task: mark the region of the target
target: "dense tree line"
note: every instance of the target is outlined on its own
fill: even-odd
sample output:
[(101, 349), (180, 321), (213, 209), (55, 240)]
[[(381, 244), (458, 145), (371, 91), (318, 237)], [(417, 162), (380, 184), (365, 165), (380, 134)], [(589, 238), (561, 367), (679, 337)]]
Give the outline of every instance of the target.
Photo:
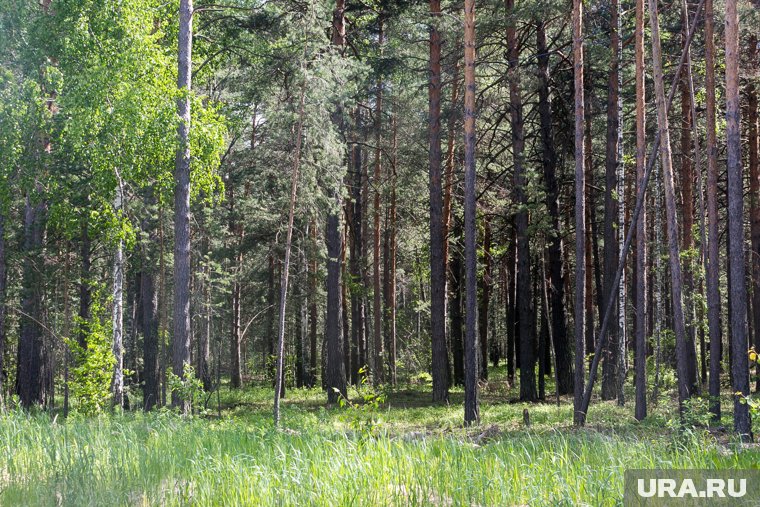
[(322, 386), (332, 404), (366, 381), (377, 386), (429, 380), (433, 402), (449, 401), (451, 386), (464, 386), (465, 424), (479, 421), (478, 390), (493, 368), (505, 364), (508, 383), (518, 385), (520, 401), (547, 400), (547, 379), (552, 379), (558, 397), (574, 394), (575, 424), (584, 424), (598, 375), (600, 399), (626, 404), (627, 385), (635, 385), (636, 418), (647, 417), (647, 401), (664, 387), (664, 371), (675, 370), (680, 410), (695, 396), (708, 396), (715, 421), (721, 416), (721, 375), (731, 384), (735, 430), (749, 437), (750, 350), (760, 344), (760, 169), (758, 165), (758, 6), (730, 0), (717, 12), (711, 0), (662, 4), (654, 0), (596, 2), (435, 0), (239, 1), (222, 4), (201, 1), (3, 0), (0, 14), (0, 396), (16, 395), (23, 407), (70, 405), (99, 410), (111, 405), (149, 410), (165, 404), (191, 409), (187, 386), (196, 376), (206, 391), (266, 379), (276, 388), (275, 415), (287, 388)]

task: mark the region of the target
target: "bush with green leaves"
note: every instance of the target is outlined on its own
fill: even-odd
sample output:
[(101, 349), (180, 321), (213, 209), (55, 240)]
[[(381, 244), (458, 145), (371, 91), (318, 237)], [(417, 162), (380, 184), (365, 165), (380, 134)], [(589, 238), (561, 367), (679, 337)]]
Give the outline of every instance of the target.
[(91, 310), (93, 316), (89, 319), (77, 318), (76, 323), (79, 330), (85, 334), (84, 348), (75, 339), (67, 338), (65, 340), (71, 351), (73, 362), (69, 383), (70, 391), (75, 402), (74, 409), (87, 415), (95, 414), (110, 406), (111, 396), (111, 383), (115, 359), (112, 352), (112, 329), (110, 315), (107, 308), (107, 303), (101, 295), (101, 286), (94, 291)]
[(346, 409), (346, 417), (342, 418), (349, 426), (354, 431), (365, 437), (376, 436), (382, 420), (379, 416), (379, 411), (382, 404), (384, 404), (387, 398), (386, 393), (378, 390), (369, 383), (366, 367), (362, 367), (359, 371), (361, 378), (360, 386), (356, 388), (357, 392), (361, 399), (361, 402), (352, 402), (349, 398), (342, 396), (339, 390), (335, 389), (339, 396), (338, 404), (342, 408)]
[(180, 399), (188, 401), (191, 407), (190, 414), (192, 414), (192, 408), (196, 400), (202, 399), (204, 389), (202, 380), (197, 377), (194, 367), (188, 363), (185, 362), (182, 377), (176, 375), (170, 371), (167, 372), (167, 381), (170, 391), (178, 396)]

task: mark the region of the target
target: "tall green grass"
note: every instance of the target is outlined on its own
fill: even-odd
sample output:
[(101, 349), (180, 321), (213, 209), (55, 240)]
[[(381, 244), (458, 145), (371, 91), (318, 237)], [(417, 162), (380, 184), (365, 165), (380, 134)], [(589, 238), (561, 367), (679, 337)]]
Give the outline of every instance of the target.
[[(581, 431), (569, 427), (570, 406), (534, 405), (501, 402), (483, 406), (484, 427), (466, 431), (460, 428), (461, 409), (455, 392), (452, 406), (429, 406), (425, 393), (410, 390), (390, 395), (391, 408), (378, 409), (382, 421), (372, 434), (352, 432), (350, 410), (323, 408), (319, 391), (291, 391), (282, 415), (286, 430), (275, 430), (270, 423), (269, 388), (253, 388), (238, 393), (224, 392), (224, 417), (197, 417), (184, 419), (170, 413), (130, 414), (92, 418), (51, 419), (49, 415), (11, 411), (0, 416), (0, 505), (330, 505), (620, 505), (624, 470), (631, 468), (746, 468), (760, 465), (760, 452), (751, 449), (740, 451), (701, 432), (674, 435), (665, 428), (669, 407), (658, 410), (646, 424), (633, 423), (629, 408), (622, 409), (611, 404), (597, 404), (589, 418), (596, 426)], [(522, 428), (522, 409), (528, 407), (531, 413), (532, 427)]]

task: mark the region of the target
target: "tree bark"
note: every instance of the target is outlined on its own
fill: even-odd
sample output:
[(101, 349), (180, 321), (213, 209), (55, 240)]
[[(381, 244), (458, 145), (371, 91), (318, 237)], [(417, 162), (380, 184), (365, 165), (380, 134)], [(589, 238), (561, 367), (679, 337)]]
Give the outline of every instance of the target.
[[(373, 338), (374, 345), (373, 352), (373, 379), (376, 384), (382, 383), (384, 375), (383, 360), (382, 312), (381, 273), (380, 263), (381, 255), (380, 245), (381, 231), (382, 143), (383, 86), (382, 78), (379, 77), (377, 81), (376, 100), (374, 116), (375, 140), (376, 141), (373, 180), (374, 192), (373, 215), (374, 224), (373, 231)], [(381, 12), (378, 22), (380, 54), (382, 58), (382, 48), (384, 35), (383, 24), (383, 17)]]
[(358, 143), (353, 146), (352, 153), (354, 183), (352, 187), (353, 213), (351, 222), (352, 230), (352, 240), (350, 246), (350, 271), (352, 280), (351, 301), (352, 314), (351, 319), (351, 339), (352, 343), (351, 358), (351, 383), (358, 386), (361, 382), (359, 370), (364, 367), (362, 350), (365, 342), (364, 327), (365, 312), (362, 282), (361, 253), (363, 241), (363, 233), (362, 172), (362, 156), (361, 147)]
[(42, 253), (45, 231), (45, 218), (47, 207), (44, 202), (33, 203), (31, 196), (27, 194), (24, 211), (24, 237), (23, 276), (21, 311), (21, 321), (17, 357), (16, 391), (23, 407), (29, 408), (35, 405), (42, 405), (44, 398), (43, 331), (42, 322), (42, 288), (43, 258)]
[(678, 238), (678, 224), (672, 166), (671, 147), (669, 132), (668, 109), (665, 93), (662, 66), (662, 61), (657, 4), (656, 0), (649, 0), (649, 6), (652, 42), (653, 75), (657, 108), (658, 127), (660, 138), (660, 161), (663, 172), (669, 263), (671, 279), (671, 295), (673, 311), (673, 327), (676, 343), (676, 366), (678, 379), (679, 407), (683, 411), (683, 403), (692, 395), (689, 383), (687, 343), (682, 301), (682, 274), (680, 260), (680, 248)]
[(468, 426), (479, 423), (479, 411), (477, 377), (478, 373), (477, 314), (477, 258), (476, 235), (476, 170), (475, 95), (476, 91), (475, 72), (475, 0), (465, 0), (464, 9), (464, 52), (465, 56), (464, 133), (465, 167), (464, 190), (465, 201), (464, 212), (465, 247), (465, 344), (465, 382), (464, 425)]
[(551, 332), (556, 361), (558, 388), (560, 394), (567, 394), (573, 391), (572, 355), (566, 323), (565, 312), (565, 290), (562, 261), (563, 247), (559, 208), (559, 189), (556, 176), (557, 166), (557, 157), (555, 149), (551, 107), (552, 109), (549, 81), (549, 52), (546, 41), (545, 22), (541, 20), (536, 23), (537, 36), (539, 94), (539, 112), (541, 127), (543, 173), (546, 192), (546, 203), (553, 229), (546, 252), (549, 275), (549, 288), (548, 292), (550, 304)]
[[(640, 421), (647, 417), (646, 393), (647, 389), (646, 381), (647, 291), (646, 284), (647, 280), (646, 273), (647, 262), (646, 209), (642, 209), (642, 213), (636, 226), (636, 291), (635, 314), (635, 387), (636, 391), (635, 400), (635, 418)], [(644, 46), (645, 30), (644, 15), (645, 11), (644, 0), (636, 0), (635, 11), (635, 68), (636, 90), (635, 105), (636, 127), (636, 167), (637, 189), (644, 187), (646, 160), (646, 120), (645, 81), (646, 71), (644, 57)]]
[(82, 222), (80, 245), (81, 266), (79, 288), (79, 322), (77, 336), (77, 342), (79, 346), (84, 349), (86, 348), (88, 332), (88, 323), (91, 317), (91, 303), (92, 297), (91, 282), (91, 243), (89, 233), (88, 217), (85, 217)]
[[(123, 337), (124, 333), (123, 318), (124, 257), (124, 241), (120, 237), (117, 241), (113, 261), (113, 286), (112, 333), (112, 351), (115, 359), (112, 383), (113, 405), (120, 408), (124, 407), (124, 354)], [(123, 213), (123, 184), (120, 177), (116, 189), (116, 195), (114, 201), (114, 210), (119, 215)]]
[(311, 258), (309, 262), (308, 285), (309, 289), (308, 304), (309, 338), (309, 372), (307, 378), (307, 387), (313, 387), (316, 385), (317, 373), (317, 331), (318, 319), (317, 300), (316, 296), (317, 292), (317, 229), (316, 220), (312, 219), (310, 227)]
[[(622, 54), (620, 31), (620, 0), (612, 0), (610, 7), (610, 40), (611, 52), (610, 69), (608, 77), (606, 154), (605, 161), (605, 180), (604, 251), (604, 298), (611, 297), (616, 301), (610, 321), (607, 342), (603, 357), (602, 384), (601, 396), (603, 400), (617, 399), (618, 393), (618, 370), (620, 365), (619, 346), (620, 333), (619, 326), (619, 309), (618, 292), (611, 289), (619, 257), (619, 247), (617, 239), (617, 229), (618, 209), (622, 196), (618, 196), (618, 179), (619, 167), (622, 163), (622, 130), (620, 110), (621, 99), (620, 92), (621, 75), (620, 70), (620, 61)], [(604, 307), (609, 303), (603, 299)]]
[(586, 262), (585, 214), (585, 192), (584, 119), (585, 113), (583, 72), (584, 68), (583, 41), (583, 0), (573, 0), (573, 54), (574, 76), (574, 110), (575, 116), (574, 131), (575, 183), (575, 252), (576, 256), (575, 279), (575, 299), (574, 310), (575, 324), (574, 328), (575, 346), (574, 409), (573, 424), (583, 426), (586, 416), (585, 411), (581, 408), (584, 391), (585, 374), (584, 347), (585, 321), (585, 295), (586, 284), (581, 282), (585, 279)]
[[(301, 88), (298, 113), (298, 120), (295, 132), (295, 143), (291, 182), (290, 200), (282, 275), (279, 305), (278, 337), (277, 346), (277, 365), (276, 384), (274, 398), (274, 426), (278, 427), (280, 416), (280, 398), (283, 391), (284, 377), (285, 329), (285, 318), (287, 299), (293, 227), (299, 175), (304, 113), (305, 83)], [(345, 371), (342, 385), (345, 392)]]
[[(748, 163), (750, 182), (750, 217), (752, 288), (752, 320), (754, 337), (753, 344), (756, 350), (760, 350), (760, 173), (758, 137), (758, 97), (755, 82), (750, 80), (746, 84), (748, 139)], [(748, 46), (748, 61), (753, 62), (753, 70), (757, 69), (758, 55), (757, 36), (753, 34), (749, 37)], [(760, 374), (757, 379), (756, 393), (760, 388)]]
[[(464, 385), (465, 379), (462, 308), (462, 249), (461, 238), (459, 242), (450, 257), (449, 269), (451, 278), (450, 283), (450, 295), (449, 308), (451, 343), (453, 362), (453, 384), (459, 386)], [(460, 221), (455, 219), (454, 232), (454, 237), (460, 238), (462, 234)]]
[[(680, 184), (683, 219), (682, 224), (681, 251), (685, 253), (683, 271), (686, 340), (687, 367), (690, 392), (697, 392), (699, 385), (697, 381), (697, 361), (695, 345), (694, 309), (692, 296), (694, 292), (693, 259), (692, 251), (694, 247), (693, 233), (694, 217), (694, 165), (691, 158), (692, 142), (691, 132), (693, 125), (693, 120), (691, 115), (690, 68), (688, 68), (681, 81), (681, 150)], [(682, 38), (685, 45), (688, 29), (688, 13), (684, 1)], [(688, 48), (684, 48), (687, 54), (687, 60), (690, 64), (690, 52)]]
[(142, 306), (143, 358), (143, 407), (146, 412), (150, 410), (161, 400), (160, 395), (159, 342), (158, 321), (157, 317), (158, 309), (158, 294), (155, 290), (155, 268), (154, 261), (149, 251), (156, 238), (154, 226), (144, 219), (143, 224), (143, 231), (148, 233), (149, 241), (142, 248), (142, 270), (140, 280), (140, 286)]
[(716, 135), (716, 100), (714, 26), (713, 0), (705, 0), (705, 53), (706, 125), (707, 177), (706, 191), (707, 195), (708, 238), (706, 282), (707, 287), (708, 327), (710, 351), (709, 395), (711, 400), (710, 407), (714, 422), (719, 422), (721, 413), (720, 398), (721, 342), (721, 301), (719, 279), (719, 221), (717, 196), (718, 174), (717, 159), (718, 151)]
[[(5, 383), (7, 378), (6, 374), (4, 357), (6, 348), (7, 333), (6, 324), (6, 306), (7, 284), (7, 260), (5, 236), (5, 211), (0, 209), (0, 408), (4, 406)], [(65, 280), (68, 284), (68, 254), (66, 261), (67, 272)], [(68, 309), (68, 292), (65, 293), (66, 308)]]
[(483, 273), (480, 280), (480, 295), (478, 316), (479, 320), (478, 326), (480, 346), (480, 380), (488, 380), (488, 334), (489, 308), (491, 293), (492, 278), (491, 234), (491, 230), (490, 219), (484, 212), (483, 221)]
[[(325, 322), (325, 347), (323, 352), (325, 357), (325, 372), (323, 383), (327, 391), (328, 403), (335, 403), (340, 396), (347, 396), (346, 376), (342, 346), (341, 261), (343, 237), (341, 230), (340, 217), (342, 209), (340, 186), (344, 178), (336, 178), (332, 188), (327, 189), (331, 203), (326, 222), (327, 270), (326, 284), (327, 296), (327, 310)], [(341, 53), (345, 42), (345, 0), (337, 0), (333, 15), (332, 45)], [(375, 261), (377, 269), (375, 283), (375, 298), (380, 298), (379, 257), (379, 230), (376, 230)], [(333, 122), (341, 129), (342, 111), (339, 105), (333, 115)], [(378, 353), (376, 366), (382, 371), (381, 361), (382, 355)], [(382, 348), (382, 334), (377, 334), (375, 338)], [(380, 164), (379, 142), (376, 163)], [(377, 226), (379, 222), (379, 214), (375, 217)], [(375, 331), (380, 331), (379, 326)], [(378, 106), (378, 112), (382, 111)]]
[(537, 399), (535, 370), (534, 337), (535, 330), (534, 326), (532, 289), (531, 284), (531, 265), (528, 229), (528, 213), (526, 208), (528, 201), (526, 191), (526, 177), (524, 163), (524, 141), (522, 101), (518, 71), (519, 55), (516, 26), (517, 19), (514, 15), (514, 0), (506, 0), (506, 9), (512, 19), (508, 20), (507, 32), (508, 59), (509, 63), (508, 72), (510, 103), (510, 121), (512, 132), (512, 143), (514, 167), (514, 199), (518, 206), (515, 220), (517, 235), (517, 291), (520, 296), (517, 300), (517, 308), (520, 331), (520, 400), (525, 401), (533, 401)]
[[(193, 31), (192, 26), (193, 4), (192, 0), (180, 0), (179, 50), (178, 67), (178, 87), (181, 93), (178, 103), (178, 113), (180, 120), (178, 130), (179, 145), (176, 156), (174, 202), (175, 211), (174, 226), (175, 241), (174, 252), (174, 278), (175, 288), (174, 292), (173, 331), (173, 371), (176, 376), (184, 378), (184, 365), (190, 363), (190, 241), (190, 123), (191, 119), (190, 108), (190, 97), (192, 70), (192, 45)], [(176, 393), (172, 393), (172, 406), (181, 407), (184, 414), (189, 411), (189, 400), (184, 400)]]
[[(241, 347), (241, 282), (240, 278), (242, 269), (243, 256), (242, 251), (243, 227), (237, 216), (234, 186), (231, 176), (228, 183), (227, 198), (230, 206), (229, 211), (229, 231), (231, 236), (232, 250), (234, 254), (234, 264), (232, 270), (231, 307), (230, 344), (230, 387), (236, 389), (242, 386)], [(267, 312), (269, 316), (272, 312)]]
[(428, 98), (429, 148), (430, 238), (430, 255), (431, 285), (430, 306), (432, 365), (433, 401), (444, 401), (448, 399), (448, 389), (449, 383), (447, 371), (448, 359), (445, 331), (446, 311), (446, 269), (443, 253), (445, 243), (442, 188), (441, 177), (441, 149), (440, 122), (441, 100), (441, 38), (437, 27), (441, 14), (440, 0), (430, 0), (430, 10), (432, 18), (429, 37), (429, 75)]
[(396, 292), (397, 233), (397, 202), (396, 189), (397, 185), (398, 143), (397, 120), (395, 113), (392, 122), (392, 159), (391, 164), (390, 187), (389, 227), (386, 233), (389, 237), (388, 258), (387, 263), (388, 271), (386, 275), (387, 285), (387, 291), (386, 310), (387, 314), (386, 329), (387, 338), (386, 349), (390, 382), (394, 387), (397, 381), (396, 360), (397, 348), (396, 327), (396, 315), (397, 311)]
[(517, 337), (516, 328), (516, 237), (514, 224), (514, 220), (512, 220), (510, 236), (507, 248), (507, 268), (508, 280), (507, 284), (508, 298), (506, 311), (507, 359), (507, 378), (510, 385), (514, 384), (516, 341)]
[(749, 376), (747, 327), (746, 318), (747, 314), (746, 301), (743, 220), (743, 191), (739, 84), (739, 24), (736, 0), (726, 0), (725, 51), (726, 75), (726, 127), (727, 149), (728, 198), (728, 215), (729, 257), (731, 261), (729, 275), (731, 300), (730, 309), (732, 389), (734, 393), (734, 429), (743, 441), (751, 441), (752, 437), (749, 407), (744, 398), (749, 395)]

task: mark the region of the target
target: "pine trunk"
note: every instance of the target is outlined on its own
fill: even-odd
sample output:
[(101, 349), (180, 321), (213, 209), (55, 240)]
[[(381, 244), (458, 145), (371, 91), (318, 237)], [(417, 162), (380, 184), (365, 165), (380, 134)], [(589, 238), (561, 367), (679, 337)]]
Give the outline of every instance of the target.
[[(646, 375), (647, 297), (646, 277), (647, 265), (646, 206), (642, 212), (636, 227), (636, 290), (635, 313), (635, 387), (636, 391), (635, 400), (635, 418), (640, 421), (647, 417), (646, 396), (647, 392)], [(637, 189), (641, 189), (644, 185), (646, 161), (646, 120), (645, 81), (646, 71), (644, 59), (644, 42), (645, 32), (644, 15), (645, 11), (644, 0), (636, 0), (635, 11), (635, 68), (636, 90), (635, 105), (636, 127), (636, 167)]]
[(581, 410), (585, 378), (584, 344), (585, 326), (585, 295), (586, 284), (581, 282), (585, 279), (586, 262), (585, 213), (585, 185), (584, 126), (585, 106), (584, 102), (583, 21), (583, 0), (573, 0), (573, 53), (574, 75), (574, 111), (575, 115), (574, 130), (575, 184), (575, 250), (576, 256), (575, 279), (575, 303), (574, 307), (575, 325), (574, 329), (575, 345), (574, 415), (573, 420), (575, 425), (583, 426), (587, 414)]
[(465, 382), (464, 425), (468, 426), (479, 423), (479, 411), (477, 379), (478, 375), (477, 312), (477, 257), (476, 234), (476, 168), (475, 95), (476, 91), (475, 72), (475, 0), (465, 0), (464, 17), (465, 90), (464, 99), (464, 142), (465, 162), (464, 195), (465, 199), (464, 214), (465, 249), (465, 337), (464, 341), (465, 365)]
[[(190, 328), (191, 324), (190, 309), (190, 138), (191, 105), (190, 96), (192, 70), (192, 22), (193, 4), (192, 0), (180, 0), (179, 48), (178, 71), (178, 88), (183, 92), (178, 100), (178, 113), (180, 120), (178, 130), (179, 146), (176, 155), (174, 201), (175, 214), (174, 221), (175, 244), (174, 249), (174, 279), (173, 344), (172, 364), (174, 375), (184, 378), (184, 366), (190, 363)], [(184, 414), (189, 411), (189, 400), (183, 400), (178, 393), (172, 393), (172, 406), (181, 407)]]
[(752, 437), (749, 407), (745, 399), (749, 394), (749, 376), (747, 326), (746, 319), (747, 313), (746, 302), (743, 217), (743, 192), (739, 81), (739, 24), (736, 0), (726, 0), (725, 51), (726, 75), (726, 132), (727, 144), (728, 204), (728, 217), (729, 257), (732, 261), (729, 270), (730, 291), (731, 301), (729, 309), (731, 354), (732, 388), (734, 403), (734, 429), (739, 435), (741, 439), (751, 441)]

